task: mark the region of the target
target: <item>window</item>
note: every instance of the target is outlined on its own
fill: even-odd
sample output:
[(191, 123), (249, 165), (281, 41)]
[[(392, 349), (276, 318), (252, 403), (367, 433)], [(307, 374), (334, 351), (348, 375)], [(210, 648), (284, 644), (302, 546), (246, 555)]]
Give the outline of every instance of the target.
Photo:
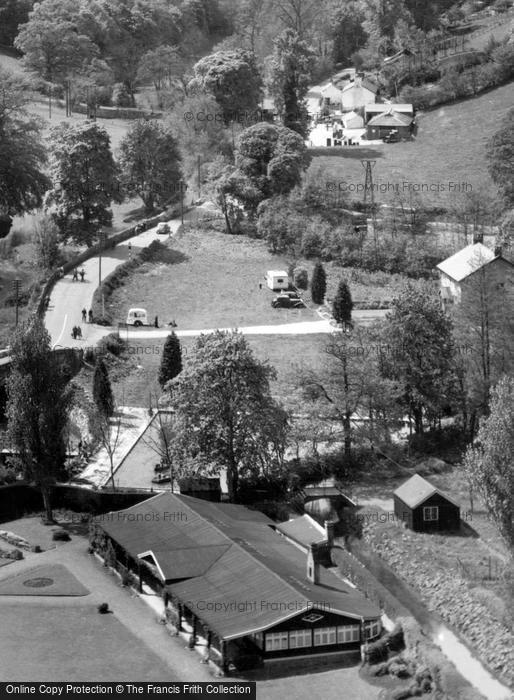
[(305, 629), (301, 630), (295, 630), (289, 632), (289, 648), (292, 649), (304, 647), (308, 647), (312, 646), (312, 633), (310, 629)]
[(265, 634), (265, 651), (275, 651), (279, 650), (288, 649), (288, 632), (269, 633)]
[(336, 627), (325, 627), (321, 628), (314, 629), (314, 646), (328, 645), (332, 644), (336, 644), (337, 638)]
[(284, 281), (283, 278), (277, 278), (277, 284), (283, 284)]
[(364, 629), (364, 633), (365, 639), (370, 639), (375, 637), (379, 635), (381, 627), (380, 620), (374, 620), (365, 622)]
[(263, 633), (255, 633), (251, 635), (250, 635), (255, 644), (261, 649), (263, 648)]
[(347, 626), (341, 626), (337, 628), (337, 643), (347, 643), (356, 642), (360, 641), (360, 625), (349, 625)]
[(423, 520), (426, 521), (437, 521), (438, 519), (438, 507), (424, 507), (423, 510)]

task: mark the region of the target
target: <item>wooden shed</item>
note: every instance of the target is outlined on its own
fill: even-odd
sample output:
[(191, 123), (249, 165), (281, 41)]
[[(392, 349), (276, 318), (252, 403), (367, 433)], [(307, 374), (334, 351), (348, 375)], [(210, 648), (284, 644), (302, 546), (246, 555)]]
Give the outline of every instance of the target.
[(419, 532), (452, 531), (460, 530), (460, 506), (452, 499), (441, 491), (428, 481), (419, 475), (414, 475), (394, 492), (394, 508), (395, 516), (413, 530)]

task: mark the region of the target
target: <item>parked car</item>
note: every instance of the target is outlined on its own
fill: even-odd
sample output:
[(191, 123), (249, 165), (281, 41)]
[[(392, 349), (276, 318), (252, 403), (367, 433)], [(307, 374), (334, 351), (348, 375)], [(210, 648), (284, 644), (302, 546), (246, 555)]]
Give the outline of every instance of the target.
[[(298, 298), (298, 295), (294, 292), (290, 293), (285, 293), (277, 296), (271, 303), (273, 308), (304, 308), (304, 304), (302, 300)], [(290, 294), (294, 294), (296, 296), (290, 296)]]
[(126, 321), (127, 325), (132, 325), (136, 327), (139, 327), (144, 325), (148, 325), (148, 320), (147, 313), (146, 309), (140, 308), (131, 308), (128, 312)]
[(386, 143), (395, 143), (400, 141), (400, 137), (398, 131), (396, 130), (392, 130), (389, 134), (384, 137), (383, 142)]

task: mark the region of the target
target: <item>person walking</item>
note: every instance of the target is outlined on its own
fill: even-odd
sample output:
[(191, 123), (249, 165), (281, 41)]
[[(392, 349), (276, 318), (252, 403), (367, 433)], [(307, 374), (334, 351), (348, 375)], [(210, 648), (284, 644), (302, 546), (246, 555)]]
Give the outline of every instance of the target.
[(159, 328), (158, 317), (156, 314), (154, 321), (154, 326), (155, 328)]
[(78, 339), (82, 339), (82, 331), (80, 326), (78, 326), (77, 329), (77, 337)]
[(80, 271), (81, 282), (84, 282), (85, 275), (85, 271), (83, 267), (82, 267)]
[(73, 281), (78, 281), (78, 272), (77, 268), (74, 268), (73, 273)]
[(93, 314), (92, 309), (89, 309), (88, 313), (88, 317), (89, 323), (93, 323)]
[(73, 326), (71, 335), (73, 339), (76, 339), (77, 335), (77, 327), (75, 326)]
[(129, 259), (131, 259), (132, 251), (132, 245), (130, 241), (129, 240), (128, 247), (128, 251)]
[(87, 312), (85, 308), (83, 308), (82, 311), (82, 322), (86, 323), (87, 313)]

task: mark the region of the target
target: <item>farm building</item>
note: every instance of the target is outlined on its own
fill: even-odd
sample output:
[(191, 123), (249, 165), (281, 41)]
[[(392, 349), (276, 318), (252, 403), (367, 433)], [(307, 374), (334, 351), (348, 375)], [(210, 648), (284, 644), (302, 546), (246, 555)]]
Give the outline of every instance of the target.
[(396, 104), (388, 103), (373, 103), (365, 106), (364, 109), (364, 120), (366, 124), (373, 118), (377, 116), (388, 112), (392, 109), (397, 113), (412, 117), (414, 116), (414, 112), (413, 105), (408, 103), (400, 103)]
[(370, 119), (366, 126), (366, 133), (367, 139), (371, 140), (382, 139), (388, 136), (395, 130), (400, 138), (410, 138), (412, 130), (412, 124), (413, 120), (410, 116), (394, 111), (393, 106), (390, 106), (388, 111), (381, 113)]
[(343, 124), (346, 129), (360, 129), (364, 127), (364, 120), (362, 116), (354, 111), (346, 113), (343, 117)]
[(497, 298), (499, 303), (513, 305), (514, 281), (514, 266), (510, 261), (503, 257), (500, 249), (492, 250), (481, 243), (477, 242), (467, 246), (437, 265), (440, 276), (440, 289), (443, 305), (447, 307), (456, 304), (475, 304), (479, 297), (486, 295), (491, 299)]
[(375, 102), (378, 92), (378, 87), (372, 82), (365, 78), (356, 77), (354, 81), (345, 86), (342, 91), (342, 111), (351, 111), (363, 107), (368, 104)]
[(275, 291), (282, 290), (287, 290), (289, 287), (289, 277), (287, 272), (282, 270), (271, 270), (266, 272), (266, 280), (268, 288), (269, 288)]
[(324, 104), (327, 105), (334, 106), (338, 108), (341, 106), (342, 98), (342, 89), (331, 82), (320, 87), (319, 91)]
[(396, 517), (407, 525), (411, 529), (418, 532), (453, 531), (460, 529), (460, 506), (454, 501), (421, 476), (416, 474), (398, 488), (394, 493), (394, 512)]
[(92, 547), (123, 571), (127, 569), (138, 575), (140, 590), (144, 584), (163, 596), (165, 614), (176, 627), (191, 634), (191, 644), (202, 637), (210, 658), (226, 672), (263, 665), (266, 661), (300, 656), (303, 664), (306, 656), (329, 655), (335, 660), (348, 656), (358, 661), (361, 643), (381, 635), (381, 611), (358, 591), (321, 564), (318, 537), (309, 545), (307, 553), (275, 531), (275, 523), (263, 514), (240, 505), (217, 503), (165, 492), (127, 509), (98, 516), (95, 520), (91, 538)]

